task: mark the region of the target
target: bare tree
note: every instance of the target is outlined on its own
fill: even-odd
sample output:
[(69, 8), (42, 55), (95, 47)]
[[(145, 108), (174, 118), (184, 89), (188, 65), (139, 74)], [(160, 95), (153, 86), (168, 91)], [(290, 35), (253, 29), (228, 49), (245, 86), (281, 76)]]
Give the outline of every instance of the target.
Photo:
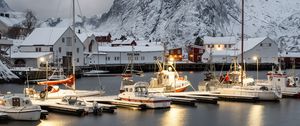
[(31, 33), (31, 32), (34, 28), (37, 22), (37, 19), (33, 12), (34, 11), (28, 10), (26, 12), (25, 19), (22, 23), (25, 29), (26, 29), (25, 32), (26, 35), (30, 33)]

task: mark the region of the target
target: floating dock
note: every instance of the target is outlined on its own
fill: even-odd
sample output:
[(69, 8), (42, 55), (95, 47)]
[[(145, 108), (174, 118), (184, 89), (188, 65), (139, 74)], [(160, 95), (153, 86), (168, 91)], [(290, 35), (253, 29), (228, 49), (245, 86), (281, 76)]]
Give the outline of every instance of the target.
[(164, 93), (165, 96), (170, 97), (185, 98), (194, 99), (196, 103), (197, 102), (206, 103), (217, 104), (218, 97), (212, 96), (208, 96), (192, 95), (185, 92), (181, 92), (179, 93)]
[(118, 96), (116, 95), (112, 95), (114, 96), (109, 96), (93, 97), (85, 97), (84, 99), (85, 101), (92, 102), (97, 101), (95, 102), (101, 103), (105, 105), (109, 105), (110, 104), (114, 105), (118, 107), (123, 107), (135, 109), (139, 109), (142, 110), (147, 108), (146, 104), (141, 103), (137, 102), (133, 102), (125, 101), (118, 100)]
[(255, 102), (259, 101), (259, 98), (255, 96), (242, 95), (230, 94), (220, 94), (217, 92), (212, 93), (208, 92), (202, 92), (195, 91), (191, 92), (183, 92), (186, 94), (196, 96), (206, 96), (217, 97), (219, 101), (220, 100), (225, 101), (230, 101), (245, 102)]

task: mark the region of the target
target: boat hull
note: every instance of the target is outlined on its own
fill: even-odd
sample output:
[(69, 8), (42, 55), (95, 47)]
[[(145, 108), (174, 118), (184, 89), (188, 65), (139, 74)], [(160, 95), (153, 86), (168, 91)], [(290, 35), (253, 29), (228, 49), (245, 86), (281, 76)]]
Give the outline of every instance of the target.
[(140, 99), (134, 98), (136, 99), (128, 98), (120, 98), (121, 101), (131, 102), (145, 104), (147, 108), (155, 109), (162, 108), (169, 108), (171, 104), (171, 100), (166, 99), (158, 100), (154, 100), (149, 98), (147, 99)]
[[(102, 95), (105, 93), (101, 91), (98, 91), (94, 90), (96, 91), (82, 90), (73, 90), (63, 89), (59, 89), (59, 91), (57, 92), (52, 93), (48, 93), (46, 97), (48, 99), (60, 99), (66, 96), (72, 95), (75, 96), (82, 97), (95, 96)], [(38, 98), (40, 98), (40, 96), (41, 95), (37, 94), (33, 97)]]
[(11, 110), (11, 111), (8, 109), (4, 110), (0, 110), (0, 112), (6, 113), (10, 119), (17, 120), (24, 120), (35, 121), (40, 119), (41, 115), (41, 109), (35, 109), (31, 110), (21, 109), (21, 108), (14, 111)]
[(240, 95), (253, 96), (258, 97), (259, 100), (271, 101), (275, 101), (280, 99), (281, 97), (281, 95), (279, 95), (274, 91), (270, 91), (254, 90), (248, 90), (242, 89), (226, 88), (221, 88), (223, 89), (219, 89), (221, 95), (222, 94), (227, 94)]

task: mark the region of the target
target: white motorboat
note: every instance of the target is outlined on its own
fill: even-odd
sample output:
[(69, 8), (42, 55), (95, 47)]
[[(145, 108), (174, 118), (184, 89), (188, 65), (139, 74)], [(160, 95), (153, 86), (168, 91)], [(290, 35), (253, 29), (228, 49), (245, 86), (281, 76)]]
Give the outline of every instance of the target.
[(34, 120), (39, 120), (41, 117), (42, 110), (40, 106), (36, 105), (33, 105), (30, 99), (23, 94), (7, 94), (0, 98), (0, 113), (6, 113), (8, 117), (14, 120), (31, 120), (36, 121)]
[(187, 80), (187, 77), (181, 77), (176, 70), (172, 62), (164, 63), (160, 64), (162, 63), (157, 62), (159, 69), (159, 71), (155, 73), (156, 77), (153, 78), (152, 77), (150, 81), (149, 92), (183, 92), (191, 85), (190, 81)]
[(83, 76), (87, 76), (91, 77), (94, 76), (98, 76), (102, 74), (108, 73), (110, 71), (100, 70), (90, 70), (92, 71), (85, 72), (84, 71)]
[(274, 71), (274, 70), (267, 73), (267, 82), (273, 85), (278, 85), (281, 89), (281, 90), (283, 97), (289, 97), (300, 98), (300, 89), (299, 78), (294, 76), (289, 76), (284, 72), (282, 71), (280, 67), (279, 67), (277, 71)]
[(67, 113), (79, 115), (85, 115), (89, 113), (100, 114), (102, 113), (102, 109), (97, 103), (93, 103), (87, 102), (81, 99), (77, 96), (67, 95), (69, 96), (64, 96), (61, 101), (59, 101), (53, 104), (49, 104), (47, 105), (48, 109), (54, 110), (58, 110), (56, 111)]
[(122, 84), (123, 90), (121, 88), (121, 92), (118, 96), (118, 98), (122, 101), (128, 102), (126, 103), (128, 104), (132, 103), (131, 102), (136, 104), (137, 103), (145, 104), (147, 108), (154, 108), (152, 109), (159, 108), (168, 108), (170, 107), (171, 99), (168, 98), (164, 96), (158, 96), (153, 94), (149, 94), (148, 91), (148, 85), (150, 85), (146, 82), (138, 82), (134, 83), (133, 81), (128, 80), (124, 80)]

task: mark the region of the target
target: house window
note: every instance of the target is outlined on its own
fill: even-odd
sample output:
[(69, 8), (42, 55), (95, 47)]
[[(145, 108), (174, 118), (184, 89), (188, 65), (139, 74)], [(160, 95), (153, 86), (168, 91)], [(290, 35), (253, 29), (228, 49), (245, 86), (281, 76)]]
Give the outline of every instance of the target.
[(227, 48), (227, 44), (226, 45), (225, 43), (224, 48)]
[(271, 45), (273, 44), (269, 43), (269, 47), (271, 47)]
[(59, 47), (59, 53), (61, 53), (61, 47)]
[(177, 54), (181, 54), (181, 50), (177, 50)]
[(79, 58), (76, 59), (78, 64), (79, 61)]
[(66, 56), (72, 56), (72, 52), (66, 52)]
[(106, 60), (109, 61), (110, 61), (110, 57), (106, 57)]
[(231, 48), (231, 45), (229, 43), (228, 48)]
[(214, 45), (211, 45), (211, 48), (214, 48)]
[(142, 55), (141, 60), (145, 60), (145, 57), (143, 56)]
[(121, 58), (119, 57), (114, 57), (115, 61), (119, 60)]
[(262, 47), (263, 45), (261, 42), (260, 46)]
[(135, 56), (135, 60), (138, 60), (140, 58), (136, 57)]
[(157, 56), (154, 56), (153, 59), (156, 60), (157, 60)]
[(66, 42), (65, 41), (65, 38), (62, 38), (62, 43)]
[(36, 50), (36, 52), (41, 52), (41, 47), (37, 47)]
[(53, 47), (50, 47), (50, 51), (53, 52)]
[(67, 37), (66, 46), (72, 46), (72, 41), (71, 43), (72, 38), (71, 37)]
[(222, 45), (218, 45), (219, 49), (221, 46)]
[(79, 52), (79, 48), (78, 47), (76, 51), (77, 51), (78, 54)]

